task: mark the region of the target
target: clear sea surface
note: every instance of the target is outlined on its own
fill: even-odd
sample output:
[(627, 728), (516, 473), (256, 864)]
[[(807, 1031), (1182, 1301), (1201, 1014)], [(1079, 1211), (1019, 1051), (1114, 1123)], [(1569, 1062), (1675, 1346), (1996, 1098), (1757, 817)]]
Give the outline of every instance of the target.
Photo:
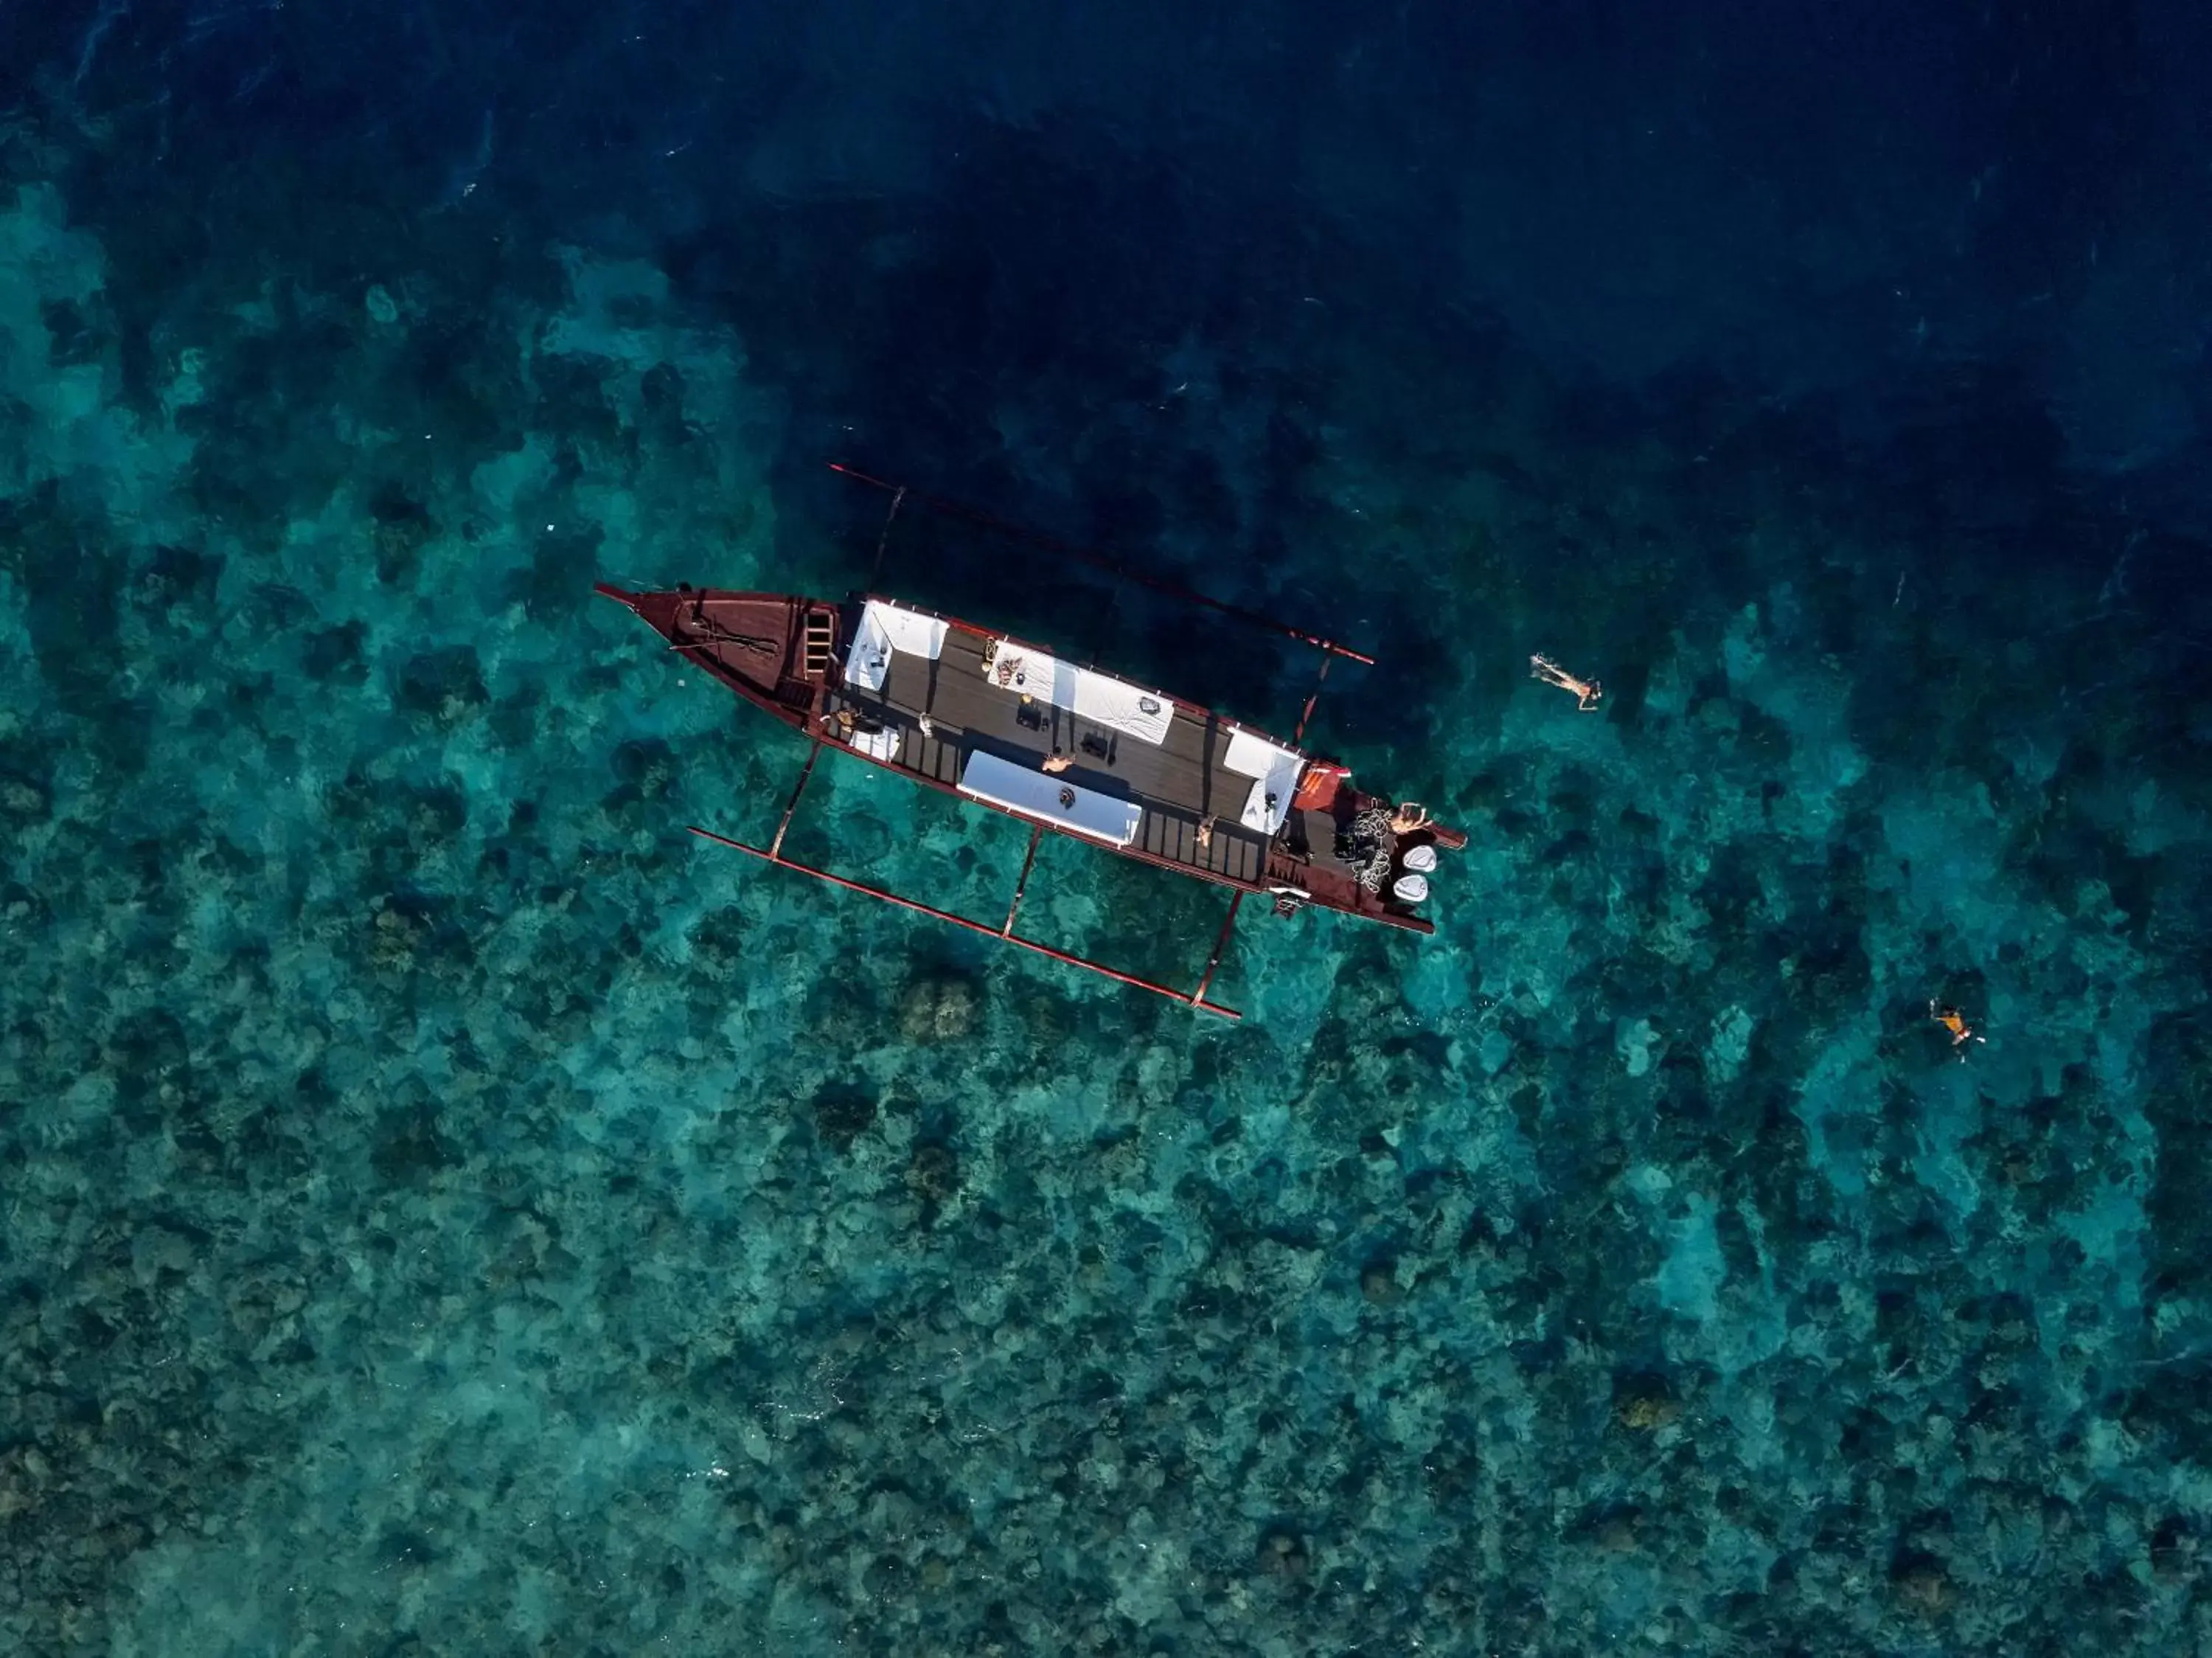
[[(27, 1655), (1729, 1655), (2172, 1658), (2212, 1652), (2212, 21), (2184, 0), (1285, 4), (0, 0), (0, 1651)], [(1371, 652), (1331, 672), (1310, 744), (1469, 832), (1434, 877), (1432, 938), (1249, 905), (1216, 985), (1234, 1025), (767, 867), (685, 832), (769, 833), (805, 746), (680, 663), (592, 582), (842, 593), (866, 580), (885, 503), (830, 460), (921, 486)], [(890, 540), (882, 588), (1043, 639), (1287, 732), (1318, 664), (1286, 641), (1125, 594), (1045, 550), (915, 514)], [(830, 757), (792, 830), (793, 854), (996, 923), (1021, 864), (1022, 828)], [(1224, 895), (1055, 842), (1024, 908), (1032, 935), (1152, 977), (1194, 982)], [(1528, 677), (1535, 651), (1607, 686), (1597, 713)], [(1929, 1004), (1954, 1005), (1984, 1039), (1955, 1049)]]

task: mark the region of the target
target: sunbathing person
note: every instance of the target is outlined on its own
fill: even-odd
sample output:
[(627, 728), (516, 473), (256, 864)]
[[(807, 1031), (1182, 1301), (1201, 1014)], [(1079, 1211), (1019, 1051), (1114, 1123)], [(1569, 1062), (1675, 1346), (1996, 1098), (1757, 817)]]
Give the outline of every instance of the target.
[(1531, 656), (1532, 677), (1569, 691), (1577, 696), (1580, 711), (1595, 711), (1604, 693), (1601, 684), (1594, 680), (1586, 681), (1570, 674), (1547, 655), (1538, 654)]
[(1399, 838), (1431, 827), (1431, 821), (1423, 807), (1409, 802), (1395, 808), (1377, 802), (1359, 811), (1339, 840), (1338, 856), (1352, 867), (1358, 885), (1368, 893), (1380, 893), (1389, 877), (1396, 856)]

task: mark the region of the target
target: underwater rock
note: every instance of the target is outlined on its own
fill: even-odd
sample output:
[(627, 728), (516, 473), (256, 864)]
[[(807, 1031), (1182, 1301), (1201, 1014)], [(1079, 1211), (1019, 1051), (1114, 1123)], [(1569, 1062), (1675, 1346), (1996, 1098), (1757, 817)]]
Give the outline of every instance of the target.
[(741, 972), (749, 963), (745, 916), (736, 905), (725, 905), (703, 916), (690, 934), (690, 960), (694, 970), (717, 984), (727, 983)]
[(428, 932), (427, 922), (393, 906), (377, 910), (372, 921), (368, 954), (371, 966), (379, 971), (403, 972), (412, 967), (417, 949)]
[(1258, 1547), (1256, 1564), (1262, 1575), (1285, 1580), (1304, 1578), (1310, 1564), (1308, 1549), (1303, 1539), (1290, 1531), (1278, 1528), (1264, 1533)]
[(958, 1188), (959, 1173), (957, 1158), (951, 1148), (941, 1143), (929, 1142), (915, 1145), (904, 1179), (910, 1192), (927, 1204), (941, 1204)]
[(380, 1179), (389, 1185), (405, 1185), (421, 1181), (462, 1162), (460, 1151), (443, 1132), (438, 1110), (425, 1101), (380, 1113), (370, 1161)]
[(917, 978), (908, 984), (900, 1005), (900, 1033), (911, 1043), (942, 1042), (965, 1037), (974, 1029), (981, 1000), (975, 984), (963, 974), (938, 974)]
[(299, 1285), (257, 1271), (242, 1277), (232, 1285), (224, 1297), (232, 1326), (241, 1334), (258, 1339), (278, 1321), (300, 1310), (306, 1304), (307, 1294)]
[(480, 675), (478, 659), (473, 651), (456, 647), (421, 652), (411, 658), (400, 673), (392, 689), (394, 707), (424, 718), (440, 728), (451, 728), (489, 701), (489, 694)]
[(1684, 1408), (1662, 1378), (1649, 1375), (1632, 1375), (1617, 1383), (1613, 1407), (1616, 1418), (1625, 1428), (1641, 1432), (1657, 1431), (1680, 1420)]
[(37, 1508), (43, 1502), (52, 1470), (35, 1447), (21, 1444), (0, 1454), (0, 1521)]
[(854, 1142), (873, 1125), (878, 1107), (872, 1094), (851, 1084), (829, 1083), (817, 1091), (811, 1103), (816, 1127), (823, 1140), (841, 1153), (848, 1152)]
[(51, 814), (51, 795), (45, 786), (21, 773), (0, 767), (0, 818), (19, 826), (44, 822)]
[(1643, 1547), (1645, 1517), (1642, 1509), (1634, 1504), (1624, 1504), (1609, 1509), (1595, 1518), (1589, 1531), (1590, 1540), (1601, 1552), (1617, 1555), (1632, 1553)]
[(403, 584), (414, 575), (422, 552), (436, 533), (436, 526), (428, 509), (404, 491), (389, 483), (380, 486), (370, 500), (369, 508), (374, 526), (372, 539), (379, 580), (387, 586)]
[(1929, 1617), (1945, 1611), (1953, 1601), (1953, 1587), (1942, 1563), (1932, 1556), (1916, 1552), (1901, 1555), (1893, 1564), (1891, 1576), (1892, 1589), (1905, 1607)]
[(1361, 1293), (1369, 1304), (1385, 1308), (1397, 1306), (1404, 1299), (1404, 1290), (1397, 1280), (1395, 1259), (1379, 1258), (1369, 1262), (1361, 1271)]
[(657, 740), (625, 741), (617, 748), (611, 763), (621, 784), (623, 799), (653, 802), (665, 797), (682, 771), (681, 765), (666, 742)]
[(2200, 1546), (2185, 1521), (2179, 1516), (2169, 1516), (2160, 1524), (2150, 1539), (2148, 1558), (2150, 1569), (2159, 1583), (2171, 1587), (2191, 1579), (2199, 1564)]
[(398, 321), (399, 314), (398, 306), (386, 289), (381, 284), (371, 284), (365, 296), (365, 308), (372, 320), (379, 326), (388, 326)]

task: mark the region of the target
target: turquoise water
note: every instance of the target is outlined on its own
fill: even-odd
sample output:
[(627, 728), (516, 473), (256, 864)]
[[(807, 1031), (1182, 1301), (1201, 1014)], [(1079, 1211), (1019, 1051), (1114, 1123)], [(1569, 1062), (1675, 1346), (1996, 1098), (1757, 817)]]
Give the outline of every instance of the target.
[[(157, 20), (56, 27), (0, 162), (0, 1633), (33, 1653), (2178, 1653), (2212, 1649), (2200, 1553), (2212, 1520), (2205, 901), (2212, 834), (2198, 440), (2159, 369), (2137, 402), (2089, 395), (2103, 316), (2142, 310), (2069, 290), (2066, 362), (2025, 390), (2002, 362), (1932, 359), (1898, 318), (1741, 313), (1747, 359), (1695, 336), (1597, 375), (1557, 333), (1611, 343), (1614, 297), (1552, 291), (1534, 253), (1474, 305), (1423, 294), (1389, 238), (1296, 229), (1272, 198), (1091, 149), (1081, 87), (1033, 129), (1011, 102), (926, 152), (787, 104), (765, 131), (621, 80), (560, 143), (517, 83), (346, 82), (347, 37), (252, 9)], [(1378, 667), (1332, 672), (1315, 744), (1470, 833), (1436, 881), (1436, 937), (1248, 915), (1218, 982), (1231, 1026), (720, 851), (684, 832), (769, 833), (805, 746), (678, 663), (592, 581), (841, 592), (866, 575), (883, 502), (825, 473), (833, 455), (897, 472), (1373, 649)], [(1022, 859), (1023, 831), (830, 757), (793, 830), (793, 853), (996, 923)], [(1193, 983), (1224, 909), (1218, 894), (1056, 844), (1024, 910), (1032, 936)], [(1030, 552), (915, 526), (883, 584), (1016, 628), (1100, 621), (1098, 591)], [(1112, 661), (1287, 730), (1315, 663), (1130, 601)], [(1526, 675), (1536, 649), (1607, 684), (1598, 715)], [(400, 32), (462, 60), (502, 36), (418, 12)], [(594, 60), (514, 47), (580, 103)], [(1929, 1001), (1957, 1003), (1987, 1039), (1954, 1054)], [(1004, 223), (1054, 202), (1068, 217), (1010, 252)], [(707, 150), (678, 184), (641, 158)]]

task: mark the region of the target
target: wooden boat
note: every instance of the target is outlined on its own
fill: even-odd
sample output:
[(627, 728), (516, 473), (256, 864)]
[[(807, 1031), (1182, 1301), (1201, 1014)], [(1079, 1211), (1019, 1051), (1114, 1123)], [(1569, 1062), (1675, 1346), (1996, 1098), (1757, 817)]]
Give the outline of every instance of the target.
[[(1311, 905), (1423, 935), (1434, 928), (1422, 913), (1437, 850), (1462, 847), (1465, 835), (1431, 823), (1399, 836), (1380, 889), (1361, 882), (1346, 842), (1356, 816), (1384, 802), (1355, 788), (1347, 770), (1213, 710), (1074, 662), (1039, 644), (874, 593), (837, 601), (794, 594), (690, 588), (636, 593), (602, 582), (595, 590), (631, 609), (692, 664), (811, 741), (805, 765), (769, 844), (756, 847), (695, 826), (693, 833), (757, 857), (1233, 1019), (1237, 1012), (1206, 997), (1243, 898), (1265, 895), (1285, 916)], [(1014, 816), (1032, 826), (1028, 852), (1003, 923), (995, 927), (784, 856), (782, 843), (823, 748), (837, 748), (918, 783)], [(1231, 889), (1231, 905), (1196, 989), (1188, 992), (1055, 949), (1013, 930), (1042, 835), (1056, 832), (1171, 872)], [(1324, 654), (1368, 661), (1344, 646), (1285, 629)], [(1298, 721), (1301, 736), (1319, 687)]]

